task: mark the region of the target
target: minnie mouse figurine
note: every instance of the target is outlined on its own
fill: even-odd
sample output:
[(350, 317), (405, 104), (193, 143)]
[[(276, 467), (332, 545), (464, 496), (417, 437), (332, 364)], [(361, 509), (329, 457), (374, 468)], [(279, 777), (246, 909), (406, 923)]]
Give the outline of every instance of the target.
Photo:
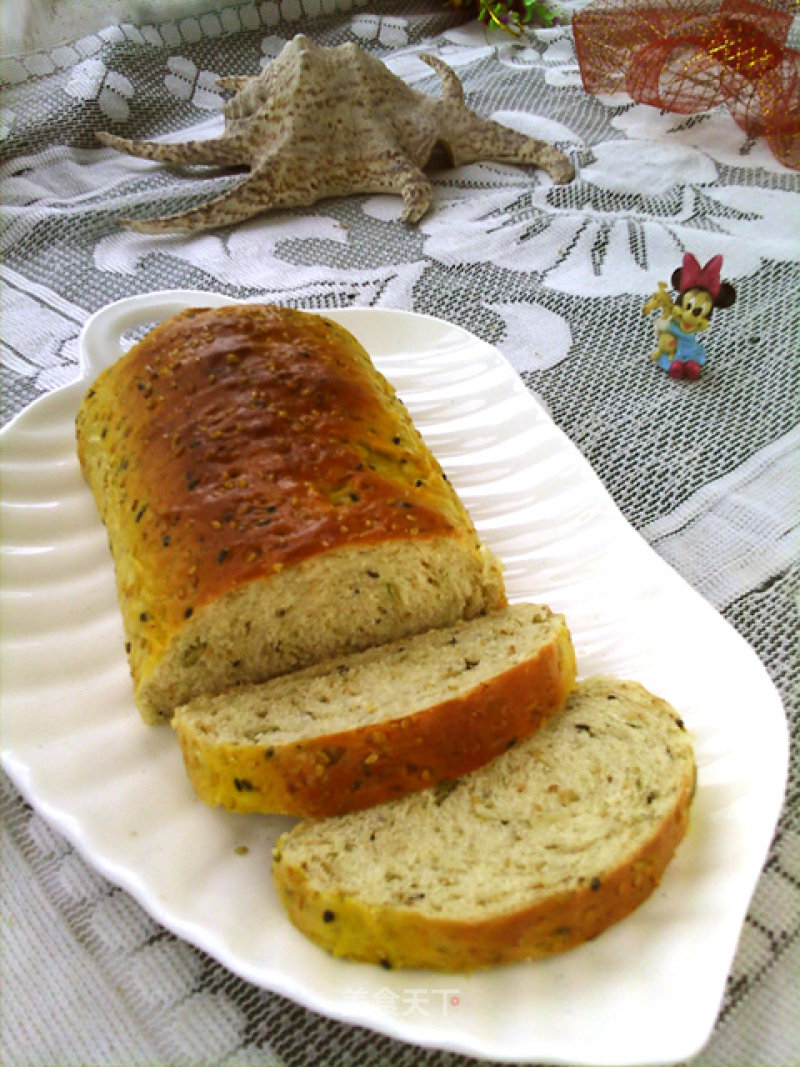
[(715, 255), (702, 269), (694, 256), (687, 252), (683, 258), (682, 267), (672, 272), (671, 285), (679, 294), (677, 301), (673, 303), (667, 291), (666, 283), (659, 282), (658, 289), (643, 306), (643, 315), (658, 309), (660, 316), (655, 322), (657, 347), (651, 358), (673, 378), (698, 379), (707, 360), (705, 351), (696, 336), (709, 327), (713, 308), (729, 308), (736, 300), (735, 290), (728, 282), (720, 280), (722, 255)]

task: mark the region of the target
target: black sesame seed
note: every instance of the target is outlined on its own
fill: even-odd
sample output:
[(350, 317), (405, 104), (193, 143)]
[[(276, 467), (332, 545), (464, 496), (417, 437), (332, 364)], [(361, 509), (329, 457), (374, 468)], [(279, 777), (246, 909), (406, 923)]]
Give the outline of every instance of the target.
[(191, 607), (187, 607), (184, 612), (184, 618), (188, 619), (189, 618), (193, 615), (194, 609)]
[(335, 921), (335, 914), (332, 910), (326, 909), (323, 913), (323, 922), (328, 923)]
[(600, 889), (601, 883), (600, 879), (597, 877), (593, 877), (590, 883), (590, 887), (592, 891), (596, 891)]
[(223, 563), (229, 554), (229, 549), (221, 549), (218, 554), (217, 559), (219, 563)]
[(166, 534), (162, 536), (162, 545), (165, 547), (169, 547), (171, 540), (170, 535)]
[(387, 970), (391, 970), (392, 966), (391, 961), (383, 957), (380, 961), (380, 965), (383, 969)]

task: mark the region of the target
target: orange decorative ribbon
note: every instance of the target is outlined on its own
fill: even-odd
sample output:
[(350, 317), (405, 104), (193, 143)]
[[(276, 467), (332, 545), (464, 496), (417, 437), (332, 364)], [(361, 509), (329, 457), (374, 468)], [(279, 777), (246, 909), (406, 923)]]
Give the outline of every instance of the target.
[(595, 0), (572, 17), (577, 55), (584, 87), (588, 93), (611, 93), (624, 90), (636, 101), (681, 114), (695, 114), (725, 103), (738, 125), (750, 136), (765, 136), (775, 157), (789, 168), (800, 169), (800, 52), (785, 45), (794, 17), (787, 11), (750, 0), (667, 0), (649, 5), (625, 0)]

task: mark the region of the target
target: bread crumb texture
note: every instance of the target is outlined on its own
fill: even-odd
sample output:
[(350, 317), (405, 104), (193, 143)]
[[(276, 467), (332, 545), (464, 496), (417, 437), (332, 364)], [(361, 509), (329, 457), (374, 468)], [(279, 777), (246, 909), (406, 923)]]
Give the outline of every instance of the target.
[(292, 921), (309, 937), (336, 955), (402, 967), (420, 966), (459, 971), (561, 951), (594, 937), (639, 905), (654, 890), (685, 831), (696, 776), (691, 740), (673, 708), (635, 683), (598, 677), (579, 684), (563, 709), (529, 738), (479, 770), (376, 808), (329, 819), (305, 820), (281, 838), (275, 847), (273, 871), (278, 891)]

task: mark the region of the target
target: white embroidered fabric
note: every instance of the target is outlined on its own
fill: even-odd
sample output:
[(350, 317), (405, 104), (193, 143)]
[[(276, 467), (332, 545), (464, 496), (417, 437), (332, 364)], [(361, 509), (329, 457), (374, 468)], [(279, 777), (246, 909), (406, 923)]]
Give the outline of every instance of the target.
[[(347, 307), (403, 308), (452, 321), (498, 347), (596, 470), (628, 521), (754, 646), (779, 690), (796, 737), (800, 494), (800, 175), (778, 164), (763, 141), (746, 138), (724, 107), (696, 116), (667, 115), (624, 98), (590, 98), (582, 89), (569, 22), (519, 38), (486, 30), (435, 0), (361, 4), (345, 0), (267, 1), (168, 4), (86, 4), (83, 25), (54, 17), (49, 41), (40, 27), (37, 48), (2, 59), (2, 406), (4, 423), (38, 397), (77, 378), (78, 333), (91, 312), (120, 297), (167, 288), (202, 289), (318, 310)], [(9, 1067), (144, 1065), (450, 1067), (476, 1062), (456, 1054), (418, 1048), (323, 1018), (242, 980), (159, 925), (123, 891), (108, 883), (30, 806), (3, 775), (2, 1060)], [(402, 224), (397, 196), (359, 196), (259, 217), (229, 230), (154, 239), (116, 226), (119, 215), (154, 216), (198, 204), (240, 179), (225, 171), (181, 172), (97, 146), (98, 129), (138, 138), (207, 136), (221, 129), (219, 76), (259, 71), (300, 28), (322, 44), (359, 43), (420, 91), (437, 92), (437, 77), (417, 58), (420, 51), (439, 55), (459, 74), (473, 110), (559, 146), (576, 164), (576, 181), (556, 188), (540, 171), (489, 162), (433, 172), (433, 208), (416, 227)], [(696, 1067), (796, 1067), (800, 1053), (800, 835), (796, 747), (785, 808), (747, 918), (714, 1033)], [(724, 276), (737, 288), (737, 304), (715, 315), (707, 344), (710, 362), (699, 382), (673, 382), (649, 361), (655, 335), (641, 305), (688, 251), (703, 263), (721, 252)]]

